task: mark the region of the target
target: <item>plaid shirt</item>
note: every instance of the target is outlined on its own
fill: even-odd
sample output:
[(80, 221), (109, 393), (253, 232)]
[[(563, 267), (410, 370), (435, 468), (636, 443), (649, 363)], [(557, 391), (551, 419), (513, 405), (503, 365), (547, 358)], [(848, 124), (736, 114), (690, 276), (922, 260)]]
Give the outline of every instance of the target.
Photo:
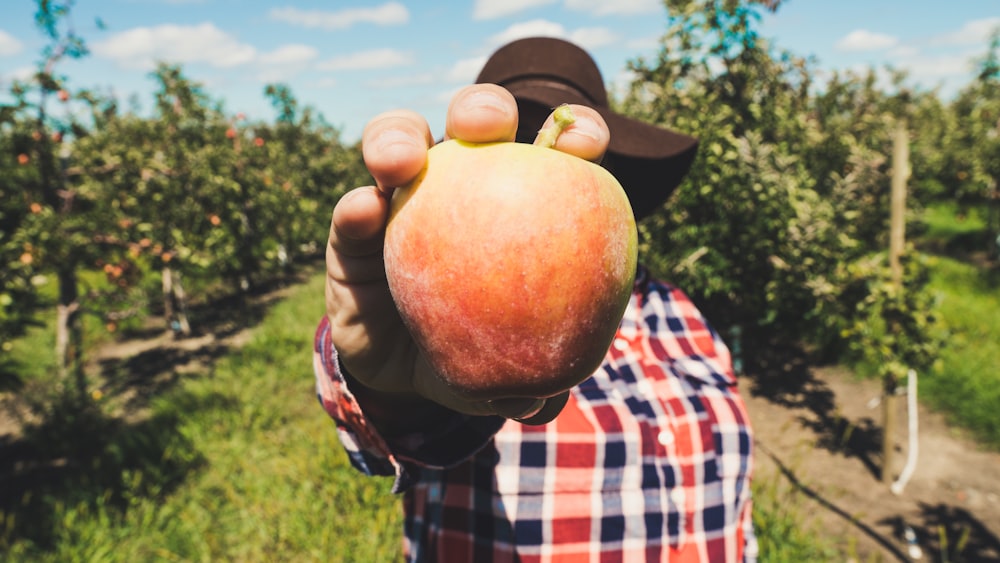
[(745, 407), (737, 392), (728, 349), (683, 292), (652, 279), (640, 267), (630, 304), (601, 369), (574, 389), (561, 415), (546, 425), (530, 426), (496, 417), (473, 417), (455, 414), (451, 422), (429, 434), (402, 436), (389, 441), (377, 433), (366, 419), (340, 372), (325, 319), (316, 336), (315, 363), (319, 400), (336, 422), (339, 436), (354, 466), (366, 474), (395, 475), (394, 492), (404, 492), (404, 551), (409, 561), (540, 561), (713, 561), (755, 561), (757, 548), (751, 522), (750, 477), (752, 466), (752, 435)]

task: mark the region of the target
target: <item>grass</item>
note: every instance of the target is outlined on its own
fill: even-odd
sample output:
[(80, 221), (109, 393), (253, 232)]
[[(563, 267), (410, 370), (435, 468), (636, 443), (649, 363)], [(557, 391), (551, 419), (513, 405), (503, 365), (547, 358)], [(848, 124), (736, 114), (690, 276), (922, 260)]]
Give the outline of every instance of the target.
[(937, 257), (932, 271), (931, 286), (939, 299), (938, 312), (939, 320), (947, 335), (945, 345), (940, 354), (939, 361), (931, 373), (921, 379), (921, 397), (930, 404), (948, 413), (953, 421), (969, 430), (984, 444), (995, 449), (1000, 448), (1000, 362), (1000, 276), (968, 263), (945, 257)]
[(805, 524), (808, 519), (804, 511), (809, 509), (805, 504), (808, 499), (776, 472), (768, 477), (759, 476), (752, 482), (752, 494), (754, 506), (753, 519), (758, 542), (761, 562), (782, 563), (808, 562), (813, 563), (841, 561), (845, 560), (844, 554), (833, 548), (834, 539)]
[[(118, 417), (125, 397), (105, 396), (99, 402), (60, 394), (44, 425), (27, 429), (29, 449), (20, 451), (21, 469), (4, 462), (4, 444), (0, 441), (0, 482), (20, 496), (0, 497), (0, 561), (74, 562), (161, 561), (396, 561), (400, 554), (401, 512), (387, 479), (363, 477), (348, 466), (333, 425), (314, 399), (310, 348), (313, 329), (323, 306), (322, 276), (316, 274), (268, 311), (244, 346), (195, 373), (176, 373), (150, 397), (140, 416)], [(769, 478), (754, 483), (756, 523), (764, 562), (835, 560), (819, 533), (802, 527), (803, 516), (798, 493)]]
[(961, 208), (951, 202), (930, 205), (922, 211), (921, 221), (922, 231), (916, 241), (920, 248), (934, 255), (931, 271), (930, 287), (938, 299), (936, 314), (945, 336), (945, 342), (935, 366), (928, 374), (921, 374), (920, 392), (922, 401), (946, 413), (952, 422), (968, 430), (985, 447), (1000, 450), (1000, 384), (1000, 265), (997, 261), (996, 234), (990, 226), (989, 211), (983, 207)]
[(322, 277), (314, 277), (290, 298), (275, 305), (244, 347), (202, 372), (178, 377), (177, 384), (152, 399), (147, 416), (129, 424), (109, 416), (99, 405), (47, 431), (71, 435), (62, 451), (31, 451), (29, 456), (54, 477), (27, 489), (23, 497), (5, 505), (0, 526), (0, 561), (376, 561), (393, 559), (399, 550), (400, 511), (385, 479), (363, 479), (350, 468), (336, 438), (334, 426), (316, 402), (312, 383), (311, 328), (323, 309)]

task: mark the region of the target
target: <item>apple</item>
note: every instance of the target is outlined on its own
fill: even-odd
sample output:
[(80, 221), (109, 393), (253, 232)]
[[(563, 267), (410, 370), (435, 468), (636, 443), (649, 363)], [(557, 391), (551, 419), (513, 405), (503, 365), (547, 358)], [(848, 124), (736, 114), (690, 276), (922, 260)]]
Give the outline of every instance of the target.
[(393, 192), (384, 243), (385, 270), (390, 291), (402, 319), (438, 375), (458, 394), (473, 401), (511, 397), (549, 397), (569, 389), (590, 376), (600, 365), (614, 337), (631, 294), (637, 262), (637, 233), (633, 212), (623, 188), (612, 175), (598, 165), (550, 148), (561, 130), (573, 121), (567, 105), (557, 110), (556, 132), (543, 146), (509, 142), (473, 144), (451, 139), (429, 149), (427, 165), (418, 178)]

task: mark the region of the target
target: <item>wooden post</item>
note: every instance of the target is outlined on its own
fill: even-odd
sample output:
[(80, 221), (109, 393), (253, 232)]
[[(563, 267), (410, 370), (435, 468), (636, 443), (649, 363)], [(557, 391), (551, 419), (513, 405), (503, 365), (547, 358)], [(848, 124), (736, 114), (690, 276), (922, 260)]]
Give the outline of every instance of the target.
[(899, 119), (893, 135), (893, 153), (891, 187), (890, 236), (889, 261), (893, 282), (899, 290), (902, 286), (902, 269), (900, 258), (904, 250), (905, 242), (905, 230), (906, 194), (907, 182), (910, 174), (909, 155), (909, 143), (907, 125), (905, 120)]
[[(893, 151), (890, 208), (890, 233), (889, 262), (892, 281), (897, 292), (903, 291), (903, 271), (901, 261), (905, 243), (906, 186), (910, 174), (909, 155), (909, 141), (906, 121), (900, 118), (897, 122), (893, 137)], [(896, 417), (899, 401), (896, 391), (899, 383), (894, 374), (885, 374), (884, 379), (884, 389), (883, 452), (881, 473), (882, 481), (887, 484), (892, 484), (895, 452)]]

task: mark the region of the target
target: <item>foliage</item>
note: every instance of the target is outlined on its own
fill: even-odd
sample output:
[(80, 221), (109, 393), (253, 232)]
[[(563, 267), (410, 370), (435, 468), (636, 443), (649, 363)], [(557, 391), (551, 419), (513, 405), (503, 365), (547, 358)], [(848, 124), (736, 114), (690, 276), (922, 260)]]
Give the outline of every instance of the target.
[(977, 79), (962, 90), (952, 105), (955, 123), (950, 135), (946, 138), (944, 146), (953, 163), (949, 171), (953, 179), (944, 195), (962, 203), (966, 206), (985, 203), (990, 207), (990, 226), (994, 233), (1000, 233), (1000, 69), (1000, 28), (993, 35), (989, 50), (979, 62), (980, 71)]
[[(755, 30), (763, 8), (751, 3), (705, 0), (665, 2), (671, 15), (661, 51), (653, 61), (639, 59), (631, 65), (638, 78), (620, 105), (635, 116), (698, 136), (700, 151), (684, 184), (658, 213), (642, 223), (644, 260), (658, 273), (689, 291), (718, 327), (759, 327), (758, 331), (742, 330), (752, 342), (744, 347), (748, 352), (775, 336), (806, 340), (818, 345), (824, 353), (837, 354), (849, 348), (854, 334), (843, 327), (871, 321), (874, 312), (900, 311), (878, 287), (876, 272), (860, 267), (887, 246), (891, 132), (896, 121), (944, 114), (933, 93), (916, 93), (904, 87), (905, 74), (893, 73), (891, 93), (879, 88), (874, 70), (864, 74), (833, 74), (826, 84), (816, 84), (811, 61), (776, 49)], [(880, 346), (911, 345), (920, 350), (935, 346), (932, 336), (914, 335), (904, 342), (885, 334)], [(907, 288), (916, 301), (924, 302), (924, 279), (917, 276)], [(906, 309), (915, 324), (923, 327), (920, 310)], [(855, 275), (874, 275), (857, 291)], [(913, 357), (912, 351), (898, 350), (900, 357)]]
[(885, 377), (892, 382), (904, 382), (911, 369), (922, 372), (930, 368), (935, 362), (942, 343), (940, 329), (936, 326), (934, 294), (930, 291), (911, 291), (912, 287), (923, 288), (928, 286), (930, 271), (925, 259), (911, 251), (902, 258), (903, 273), (902, 284), (898, 285), (894, 282), (884, 253), (850, 264), (846, 271), (845, 292), (855, 294), (853, 315), (844, 315), (851, 320), (842, 333), (849, 343), (849, 352), (872, 372)]
[[(74, 32), (69, 18), (73, 3), (39, 2), (37, 23), (49, 40), (39, 71), (30, 82), (14, 84), (11, 104), (0, 107), (0, 259), (5, 267), (0, 277), (0, 359), (4, 358), (12, 340), (38, 321), (42, 302), (39, 284), (55, 284), (59, 315), (56, 353), (60, 370), (78, 372), (83, 363), (79, 314), (97, 315), (111, 333), (151, 310), (162, 310), (172, 327), (188, 327), (184, 312), (189, 295), (183, 292), (182, 278), (198, 287), (223, 286), (235, 294), (252, 288), (255, 284), (293, 273), (296, 264), (321, 252), (333, 203), (348, 187), (366, 180), (357, 149), (340, 144), (339, 133), (308, 107), (301, 108), (287, 87), (272, 84), (265, 89), (279, 113), (277, 123), (253, 122), (241, 114), (230, 116), (199, 85), (189, 81), (180, 68), (161, 64), (152, 75), (158, 86), (151, 117), (122, 111), (117, 100), (88, 90), (72, 91), (54, 69), (61, 58), (85, 56), (86, 43)], [(55, 111), (48, 106), (54, 97), (60, 103)]]

